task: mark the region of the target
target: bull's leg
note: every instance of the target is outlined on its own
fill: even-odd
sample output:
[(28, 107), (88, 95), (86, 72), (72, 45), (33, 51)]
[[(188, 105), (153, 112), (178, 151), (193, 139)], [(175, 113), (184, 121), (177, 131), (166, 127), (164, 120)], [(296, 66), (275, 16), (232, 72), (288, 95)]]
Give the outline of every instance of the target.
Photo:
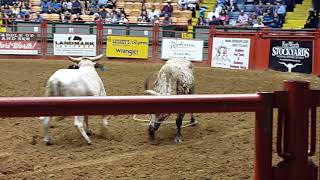
[(157, 119), (156, 115), (152, 114), (151, 117), (149, 124), (148, 132), (149, 134), (149, 138), (150, 140), (154, 140), (155, 138), (155, 130), (156, 132), (159, 128), (161, 124), (160, 122), (157, 122), (156, 118)]
[(89, 145), (93, 142), (91, 140), (86, 133), (85, 129), (84, 128), (84, 116), (75, 116), (74, 124), (78, 129), (81, 134), (85, 139)]
[(85, 128), (86, 134), (89, 136), (93, 135), (93, 134), (90, 128), (89, 127), (88, 120), (88, 116), (84, 116)]
[(102, 124), (103, 122), (103, 127), (107, 128), (109, 123), (108, 120), (108, 116), (104, 115), (103, 117), (103, 121)]
[(47, 145), (52, 145), (53, 143), (53, 142), (49, 134), (49, 125), (50, 117), (41, 117), (43, 128), (44, 141), (46, 144)]
[(181, 127), (184, 115), (185, 114), (178, 114), (178, 115), (176, 119), (176, 123), (177, 133), (175, 138), (175, 142), (178, 143), (182, 142), (181, 135)]
[(194, 126), (197, 124), (196, 118), (195, 120), (193, 113), (189, 114), (191, 115), (190, 123), (193, 127)]

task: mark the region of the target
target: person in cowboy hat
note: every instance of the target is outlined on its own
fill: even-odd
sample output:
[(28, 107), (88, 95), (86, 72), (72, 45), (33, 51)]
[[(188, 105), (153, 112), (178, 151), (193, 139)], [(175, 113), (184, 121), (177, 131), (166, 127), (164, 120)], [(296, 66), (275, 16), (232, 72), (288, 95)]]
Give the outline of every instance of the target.
[(171, 16), (173, 11), (173, 6), (171, 4), (171, 0), (167, 0), (167, 4), (163, 6), (162, 11), (161, 9), (162, 15), (163, 17), (164, 15), (165, 14), (169, 14), (167, 15)]

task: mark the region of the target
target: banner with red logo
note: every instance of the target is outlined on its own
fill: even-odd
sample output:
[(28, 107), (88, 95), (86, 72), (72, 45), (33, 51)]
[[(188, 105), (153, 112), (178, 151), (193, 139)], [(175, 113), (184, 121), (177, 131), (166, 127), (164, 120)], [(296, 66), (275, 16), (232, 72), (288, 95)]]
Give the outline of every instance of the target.
[(38, 54), (37, 34), (33, 33), (0, 33), (0, 54), (9, 54), (34, 55)]

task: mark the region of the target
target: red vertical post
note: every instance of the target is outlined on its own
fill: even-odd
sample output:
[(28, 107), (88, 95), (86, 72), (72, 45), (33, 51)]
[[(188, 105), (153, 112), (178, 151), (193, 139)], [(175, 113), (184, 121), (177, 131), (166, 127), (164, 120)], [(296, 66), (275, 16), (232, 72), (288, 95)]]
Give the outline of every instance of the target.
[(288, 155), (284, 160), (275, 167), (274, 176), (274, 180), (281, 180), (285, 179), (292, 180), (317, 180), (317, 168), (308, 158), (308, 138), (309, 116), (309, 110), (311, 106), (311, 92), (309, 88), (309, 82), (301, 81), (286, 81), (284, 84), (284, 88), (287, 92), (288, 96), (287, 115), (287, 119), (284, 123), (284, 142), (283, 144), (285, 152), (284, 153)]
[(319, 46), (320, 42), (320, 38), (319, 40), (320, 34), (320, 29), (318, 28), (317, 28), (314, 34), (313, 47), (313, 60), (312, 73), (316, 75), (320, 76), (320, 55), (318, 51)]
[(159, 26), (158, 24), (154, 24), (152, 31), (153, 32), (152, 41), (152, 60), (155, 61), (157, 59), (158, 55), (158, 50), (159, 34)]
[(213, 43), (213, 39), (215, 35), (216, 27), (214, 26), (210, 26), (209, 31), (208, 46), (208, 60), (207, 62), (210, 67), (212, 63), (212, 59)]
[(100, 19), (97, 22), (97, 54), (100, 54), (104, 52), (102, 52), (103, 48), (103, 23), (102, 18), (98, 18)]
[(272, 180), (272, 140), (273, 118), (273, 93), (257, 93), (263, 98), (264, 106), (259, 109), (256, 113), (255, 130), (255, 155), (254, 176), (255, 180)]
[(42, 54), (44, 57), (47, 53), (47, 22), (44, 18), (41, 22), (41, 40)]

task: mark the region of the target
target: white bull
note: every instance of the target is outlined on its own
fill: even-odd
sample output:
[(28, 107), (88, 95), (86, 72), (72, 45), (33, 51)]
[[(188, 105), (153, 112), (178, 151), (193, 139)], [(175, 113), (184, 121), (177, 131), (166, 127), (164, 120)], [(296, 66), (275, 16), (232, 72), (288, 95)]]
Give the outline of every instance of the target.
[[(62, 69), (58, 70), (48, 79), (46, 87), (46, 96), (105, 96), (107, 95), (102, 81), (95, 69), (95, 67), (102, 66), (95, 62), (103, 57), (103, 54), (95, 57), (83, 57), (77, 58), (69, 57), (70, 60), (76, 63), (77, 69)], [(78, 129), (83, 137), (84, 137), (88, 144), (92, 143), (91, 139), (87, 136), (93, 134), (89, 128), (88, 123), (88, 116), (75, 116), (74, 124)], [(47, 145), (51, 145), (53, 142), (48, 132), (50, 117), (41, 117), (43, 125), (44, 136), (44, 140)], [(103, 125), (106, 127), (108, 124), (107, 116), (103, 115)]]
[[(153, 90), (148, 89), (148, 85), (150, 77), (145, 81), (145, 89), (147, 94), (154, 95), (185, 95), (194, 93), (194, 79), (192, 63), (188, 60), (180, 59), (173, 58), (168, 60), (161, 68), (157, 74), (157, 77), (155, 81)], [(167, 114), (152, 114), (149, 124), (149, 129), (148, 129), (151, 140), (154, 140), (155, 136), (155, 132), (160, 126), (161, 122), (165, 120), (169, 115)], [(177, 113), (176, 123), (177, 133), (175, 139), (177, 143), (181, 142), (181, 127), (184, 115), (184, 113)], [(191, 112), (191, 122), (189, 123), (195, 124), (195, 119)]]

